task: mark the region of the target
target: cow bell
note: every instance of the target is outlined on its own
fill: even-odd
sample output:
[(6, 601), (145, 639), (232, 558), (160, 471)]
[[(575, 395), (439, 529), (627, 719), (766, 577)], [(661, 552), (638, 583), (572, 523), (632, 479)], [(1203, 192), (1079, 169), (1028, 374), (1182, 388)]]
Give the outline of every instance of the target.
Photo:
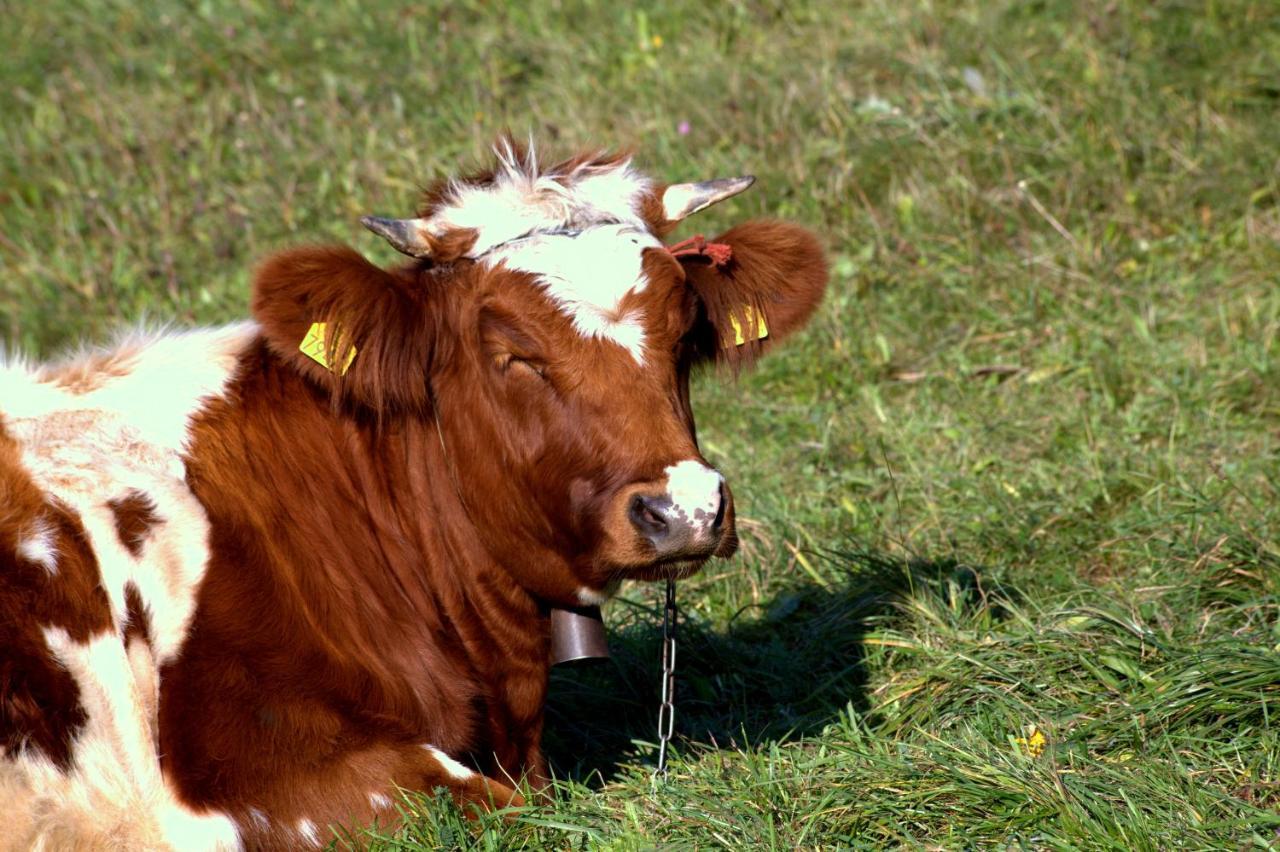
[(610, 656), (600, 609), (596, 605), (573, 609), (552, 608), (550, 613), (551, 631), (550, 655), (552, 664), (557, 665), (593, 659), (606, 658)]

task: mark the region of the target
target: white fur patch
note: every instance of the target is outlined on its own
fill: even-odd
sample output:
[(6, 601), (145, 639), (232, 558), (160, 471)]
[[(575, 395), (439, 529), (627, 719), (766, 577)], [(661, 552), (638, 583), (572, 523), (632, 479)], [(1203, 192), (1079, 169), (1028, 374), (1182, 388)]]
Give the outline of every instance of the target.
[(697, 534), (702, 534), (710, 528), (719, 512), (722, 500), (721, 489), (723, 478), (719, 472), (696, 460), (685, 460), (666, 468), (668, 487), (668, 495), (672, 502), (672, 510), (682, 515)]
[(577, 591), (577, 597), (580, 603), (585, 606), (601, 606), (616, 594), (621, 584), (621, 580), (612, 580), (603, 588), (597, 590), (583, 585)]
[(499, 166), (491, 184), (481, 186), (455, 181), (430, 217), (417, 223), (437, 237), (462, 228), (475, 229), (478, 238), (465, 256), (532, 274), (584, 337), (613, 341), (627, 349), (640, 364), (644, 359), (644, 317), (636, 313), (619, 315), (618, 304), (627, 293), (644, 288), (641, 260), (643, 249), (662, 245), (649, 232), (640, 210), (651, 185), (649, 180), (633, 168), (629, 159), (605, 165), (583, 164), (565, 173), (541, 172), (532, 145), (522, 159), (505, 143), (495, 148)]
[(578, 601), (585, 606), (599, 606), (604, 604), (609, 598), (609, 594), (604, 590), (598, 590), (583, 586), (578, 589), (577, 594)]
[[(177, 657), (194, 613), (196, 591), (202, 579), (208, 557), (207, 541), (209, 525), (203, 508), (182, 481), (154, 473), (126, 458), (90, 454), (91, 467), (82, 470), (56, 450), (47, 456), (26, 452), (23, 457), (38, 484), (49, 486), (78, 515), (98, 564), (100, 583), (107, 594), (115, 630), (122, 631), (127, 617), (126, 588), (132, 583), (149, 611), (150, 637), (158, 666)], [(119, 542), (113, 514), (102, 494), (139, 490), (153, 499), (164, 522), (157, 526), (150, 547), (137, 559)], [(49, 482), (51, 468), (57, 471), (60, 481)], [(104, 492), (84, 494), (100, 483)], [(77, 483), (83, 488), (68, 488)]]
[(54, 543), (53, 532), (46, 520), (40, 520), (35, 525), (31, 533), (20, 541), (17, 550), (20, 557), (28, 562), (41, 565), (50, 576), (56, 576), (58, 569), (58, 556)]
[(433, 745), (426, 744), (421, 746), (433, 756), (451, 778), (461, 781), (469, 780), (475, 776), (475, 772), (460, 763)]
[(369, 795), (369, 800), (372, 807), (376, 810), (390, 809), (392, 803), (389, 797), (384, 794), (377, 792), (371, 792)]
[[(0, 398), (6, 418), (18, 421), (43, 417), (56, 412), (97, 412), (116, 416), (138, 441), (177, 452), (185, 449), (189, 420), (207, 398), (220, 395), (234, 372), (236, 360), (259, 331), (254, 323), (244, 322), (211, 329), (127, 333), (108, 347), (89, 349), (48, 367), (33, 371), (20, 360), (0, 364)], [(55, 384), (61, 374), (110, 355), (110, 369), (84, 393)]]
[[(85, 643), (73, 642), (64, 630), (46, 628), (45, 639), (51, 653), (75, 680), (87, 720), (71, 745), (72, 769), (63, 773), (39, 755), (0, 759), (0, 795), (11, 823), (2, 831), (21, 848), (124, 848), (239, 849), (235, 824), (222, 813), (196, 814), (182, 804), (161, 774), (156, 741), (158, 669), (178, 653), (187, 632), (207, 557), (207, 515), (186, 485), (183, 459), (192, 418), (233, 379), (239, 356), (258, 334), (255, 326), (247, 323), (211, 330), (126, 337), (114, 349), (90, 350), (59, 364), (37, 369), (11, 359), (0, 364), (0, 411), (7, 433), (17, 442), (20, 461), (36, 486), (77, 513), (99, 567), (99, 582), (106, 593), (113, 627)], [(153, 500), (163, 523), (155, 527), (147, 550), (137, 559), (120, 542), (109, 500), (138, 490)], [(142, 642), (123, 643), (120, 633), (127, 615), (125, 589), (132, 582), (150, 613), (151, 647)], [(25, 541), (24, 557), (48, 566), (49, 546), (39, 529)]]
[(312, 820), (304, 818), (298, 821), (296, 827), (299, 834), (306, 841), (311, 845), (317, 847), (321, 845), (316, 826)]
[(64, 773), (39, 754), (0, 759), (0, 801), (5, 802), (4, 843), (16, 848), (54, 849), (59, 848), (238, 849), (241, 845), (233, 822), (221, 814), (197, 814), (184, 806), (167, 784), (161, 772), (150, 721), (149, 685), (137, 683), (118, 635), (102, 633), (85, 643), (75, 643), (63, 629), (45, 628), (44, 637), (50, 652), (76, 682), (86, 719), (71, 746), (72, 768)]
[(482, 259), (490, 268), (498, 265), (532, 274), (556, 306), (571, 319), (575, 328), (585, 337), (613, 341), (629, 351), (637, 363), (644, 364), (644, 315), (636, 310), (621, 314), (620, 303), (630, 293), (643, 291), (647, 283), (643, 270), (644, 249), (661, 247), (661, 242), (647, 232), (627, 225), (601, 225), (575, 234), (537, 234), (499, 246)]
[[(37, 486), (78, 513), (98, 562), (117, 630), (126, 616), (125, 586), (132, 581), (151, 613), (152, 639), (161, 665), (176, 656), (194, 611), (194, 596), (207, 560), (207, 516), (186, 485), (183, 456), (192, 418), (233, 379), (237, 358), (257, 334), (256, 325), (245, 323), (212, 330), (164, 334), (149, 339), (136, 334), (125, 338), (116, 350), (96, 350), (40, 371), (12, 365), (0, 366), (0, 409), (8, 433), (18, 442), (23, 466)], [(138, 490), (154, 501), (161, 520), (146, 551), (137, 559), (120, 544), (108, 500)], [(41, 556), (38, 535), (29, 552)]]
[(643, 230), (645, 225), (640, 214), (641, 201), (650, 187), (649, 180), (633, 169), (629, 159), (605, 166), (585, 164), (566, 174), (542, 173), (532, 146), (522, 162), (506, 144), (494, 148), (500, 165), (491, 185), (479, 186), (458, 182), (450, 185), (446, 198), (425, 224), (437, 237), (455, 229), (468, 228), (477, 230), (477, 239), (467, 256), (479, 257), (497, 246), (535, 232), (587, 227), (603, 223), (619, 223)]

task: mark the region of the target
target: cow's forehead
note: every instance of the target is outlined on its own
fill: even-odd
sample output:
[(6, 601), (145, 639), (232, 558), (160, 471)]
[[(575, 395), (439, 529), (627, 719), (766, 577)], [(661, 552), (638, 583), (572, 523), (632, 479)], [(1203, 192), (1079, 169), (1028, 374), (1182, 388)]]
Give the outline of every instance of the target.
[(532, 149), (518, 153), (501, 144), (495, 150), (497, 165), (492, 175), (478, 180), (449, 181), (424, 213), (436, 234), (468, 228), (476, 232), (475, 242), (465, 255), (478, 258), (507, 242), (535, 233), (572, 229), (581, 230), (604, 224), (627, 225), (638, 230), (649, 230), (643, 214), (644, 202), (652, 193), (651, 181), (633, 167), (630, 158), (570, 161), (542, 170)]
[(625, 158), (581, 158), (542, 169), (532, 148), (520, 152), (502, 143), (495, 150), (497, 165), (492, 173), (476, 179), (451, 182), (438, 192), (424, 215), (437, 235), (466, 228), (475, 232), (475, 240), (464, 254), (494, 270), (500, 267), (531, 274), (553, 304), (571, 320), (574, 328), (586, 338), (613, 342), (625, 348), (639, 364), (644, 364), (646, 317), (634, 300), (624, 307), (628, 294), (643, 292), (647, 285), (643, 264), (644, 250), (661, 246), (644, 215), (646, 200), (652, 200), (652, 183)]
[(625, 306), (628, 295), (644, 292), (648, 285), (643, 262), (644, 250), (661, 247), (661, 242), (647, 231), (627, 225), (601, 225), (577, 232), (539, 233), (498, 246), (483, 257), (482, 262), (493, 268), (498, 266), (529, 273), (554, 305), (571, 320), (574, 328), (585, 337), (613, 342), (625, 348), (639, 364), (644, 365), (646, 318), (643, 307), (633, 299)]

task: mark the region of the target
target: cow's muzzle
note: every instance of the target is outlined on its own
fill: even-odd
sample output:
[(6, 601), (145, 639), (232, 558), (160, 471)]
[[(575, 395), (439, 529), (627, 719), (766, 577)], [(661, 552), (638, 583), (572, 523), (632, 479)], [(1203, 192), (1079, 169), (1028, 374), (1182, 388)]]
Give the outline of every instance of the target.
[(720, 552), (727, 533), (732, 525), (732, 499), (719, 472), (696, 460), (688, 460), (666, 468), (666, 489), (659, 491), (640, 490), (631, 495), (627, 508), (628, 519), (636, 532), (652, 546), (656, 562), (703, 560)]

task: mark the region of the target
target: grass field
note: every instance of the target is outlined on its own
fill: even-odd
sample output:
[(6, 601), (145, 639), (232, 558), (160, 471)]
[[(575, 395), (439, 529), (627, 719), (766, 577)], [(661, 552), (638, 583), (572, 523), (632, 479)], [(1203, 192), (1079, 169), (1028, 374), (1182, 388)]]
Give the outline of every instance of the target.
[(817, 848), (854, 847), (1159, 849), (1272, 847), (1280, 844), (1280, 6), (1271, 0), (1107, 0), (656, 3), (643, 12), (604, 2), (543, 2), (523, 11), (486, 3), (216, 3), (0, 0), (0, 339), (41, 355), (144, 316), (188, 325), (243, 316), (251, 263), (273, 248), (313, 240), (344, 240), (386, 263), (392, 252), (355, 222), (362, 212), (408, 213), (418, 184), (476, 158), (504, 127), (554, 146), (634, 145), (644, 166), (675, 181), (755, 172), (755, 190), (700, 217), (699, 232), (765, 213), (797, 220), (822, 232), (835, 267), (829, 295), (809, 332), (738, 382), (703, 375), (695, 390), (703, 447), (735, 483), (744, 552), (684, 583), (677, 754), (666, 784), (650, 784), (658, 679), (658, 588), (631, 587), (606, 610), (616, 654), (609, 665), (554, 673), (547, 745), (561, 781), (554, 805), (469, 823), (449, 804), (409, 800), (410, 825), (378, 848)]

